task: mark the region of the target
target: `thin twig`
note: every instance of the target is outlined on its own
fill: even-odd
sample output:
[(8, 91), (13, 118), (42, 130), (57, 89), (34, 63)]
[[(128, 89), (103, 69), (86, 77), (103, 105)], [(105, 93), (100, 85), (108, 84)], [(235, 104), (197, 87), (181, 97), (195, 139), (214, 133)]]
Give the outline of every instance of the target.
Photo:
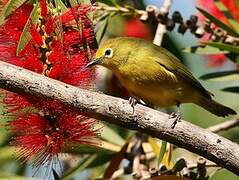
[[(95, 7), (96, 10), (103, 11), (113, 12), (128, 13), (132, 13), (138, 15), (142, 21), (146, 21), (150, 19), (155, 19), (155, 15), (157, 14), (161, 14), (164, 17), (166, 17), (169, 11), (169, 9), (172, 3), (172, 0), (164, 0), (163, 4), (159, 10), (158, 11), (157, 7), (150, 5), (146, 7), (146, 11), (142, 10), (135, 9), (123, 7), (113, 7), (105, 5), (101, 3), (100, 3), (96, 6)], [(166, 26), (164, 23), (160, 22), (158, 22), (158, 23), (153, 43), (159, 46), (161, 45), (163, 38), (163, 37), (166, 32)]]
[[(161, 23), (158, 23), (155, 35), (153, 42), (155, 44), (159, 46), (162, 44), (163, 37), (166, 32), (166, 25)], [(172, 2), (172, 0), (164, 0), (164, 2), (159, 11), (161, 13), (163, 14), (161, 15), (165, 15), (168, 14), (170, 6), (171, 6)]]
[[(199, 17), (193, 15), (194, 22), (190, 17), (190, 19), (183, 21), (183, 17), (182, 17), (180, 12), (174, 11), (171, 18), (167, 15), (170, 7), (172, 3), (172, 0), (164, 0), (163, 6), (159, 9), (152, 5), (148, 5), (145, 10), (141, 10), (128, 6), (123, 7), (119, 6), (113, 7), (107, 5), (103, 3), (97, 3), (94, 7), (95, 11), (103, 12), (107, 14), (113, 12), (135, 16), (138, 16), (141, 21), (145, 22), (158, 23), (156, 33), (154, 40), (155, 45), (161, 45), (163, 37), (167, 30), (172, 31), (176, 27), (177, 27), (179, 33), (184, 34), (188, 30), (198, 38), (202, 38), (206, 34), (211, 34), (209, 40), (216, 42), (222, 42), (227, 44), (238, 45), (239, 43), (239, 38), (231, 35), (226, 32), (226, 31), (219, 27), (212, 26), (212, 22), (205, 20), (204, 24), (200, 25), (196, 19)], [(180, 21), (173, 18), (173, 14), (178, 14), (178, 18), (181, 19)], [(201, 43), (205, 45), (205, 42), (201, 42)], [(175, 26), (177, 23), (179, 26)]]
[(129, 8), (117, 6), (118, 7), (109, 6), (102, 3), (96, 3), (96, 6), (95, 4), (94, 9), (100, 11), (114, 12), (127, 13), (131, 13), (129, 12), (135, 13), (135, 14), (140, 16), (141, 15), (145, 14), (145, 11), (143, 10)]
[(207, 129), (212, 132), (217, 133), (221, 131), (223, 131), (228, 130), (237, 126), (239, 126), (239, 118), (235, 118), (237, 119), (230, 120), (219, 124), (217, 124), (208, 128)]
[(135, 111), (132, 115), (132, 109), (127, 100), (122, 99), (78, 88), (58, 81), (30, 71), (4, 62), (0, 61), (0, 87), (15, 92), (28, 93), (39, 98), (50, 99), (54, 99), (62, 102), (70, 106), (77, 108), (81, 111), (89, 114), (90, 116), (95, 117), (126, 128), (136, 130), (154, 137), (156, 137), (198, 154), (231, 171), (238, 175), (239, 175), (239, 145), (223, 137), (185, 121), (182, 120), (173, 130), (171, 127), (172, 122), (168, 118), (168, 114), (149, 108), (139, 104), (135, 107)]

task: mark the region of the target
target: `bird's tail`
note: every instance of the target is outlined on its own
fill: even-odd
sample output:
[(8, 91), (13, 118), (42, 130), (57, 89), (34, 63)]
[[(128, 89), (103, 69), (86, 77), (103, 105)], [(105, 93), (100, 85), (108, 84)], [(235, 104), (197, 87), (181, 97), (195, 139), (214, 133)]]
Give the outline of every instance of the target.
[(198, 105), (210, 112), (218, 116), (224, 117), (230, 115), (236, 115), (237, 113), (232, 109), (221, 104), (220, 104), (213, 100), (206, 97), (201, 97), (199, 101), (197, 102), (197, 106)]

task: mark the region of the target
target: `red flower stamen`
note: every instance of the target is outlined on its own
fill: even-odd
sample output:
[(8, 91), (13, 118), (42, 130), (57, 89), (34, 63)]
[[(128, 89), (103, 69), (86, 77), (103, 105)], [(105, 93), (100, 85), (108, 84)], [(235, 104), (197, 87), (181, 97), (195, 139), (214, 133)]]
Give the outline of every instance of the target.
[[(0, 57), (5, 61), (70, 84), (80, 86), (90, 86), (95, 77), (94, 71), (84, 68), (89, 61), (89, 52), (94, 52), (94, 49), (83, 49), (94, 40), (94, 33), (90, 21), (86, 16), (91, 6), (84, 7), (78, 6), (70, 10), (60, 17), (52, 15), (48, 8), (47, 0), (39, 0), (40, 4), (40, 15), (38, 25), (31, 24), (29, 31), (32, 38), (20, 53), (16, 55), (17, 46), (23, 29), (29, 17), (32, 7), (31, 5), (24, 5), (17, 9), (0, 28)], [(37, 98), (27, 94), (17, 94), (4, 91), (5, 96), (1, 102), (8, 106), (7, 110), (13, 119), (7, 123), (7, 127), (14, 136), (11, 144), (18, 147), (19, 158), (24, 161), (31, 160), (37, 166), (52, 161), (57, 154), (66, 150), (76, 144), (83, 144), (96, 145), (97, 130), (92, 129), (96, 121), (88, 118), (82, 115), (77, 111), (55, 100)], [(75, 18), (82, 21), (81, 31), (75, 30), (79, 22)], [(63, 20), (60, 24), (56, 19)], [(58, 34), (60, 29), (61, 31), (62, 36)], [(64, 28), (58, 25), (63, 24)]]
[(24, 161), (28, 160), (33, 161), (34, 166), (45, 164), (60, 152), (65, 152), (63, 151), (70, 147), (74, 144), (97, 144), (96, 138), (97, 134), (97, 131), (92, 129), (93, 125), (95, 124), (95, 120), (87, 118), (83, 116), (79, 116), (76, 112), (72, 112), (72, 109), (64, 108), (65, 114), (58, 114), (54, 116), (48, 115), (43, 116), (35, 114), (25, 114), (13, 120), (8, 122), (8, 126), (13, 134), (18, 135), (13, 139), (12, 144), (18, 147), (18, 151), (20, 155), (20, 159)]

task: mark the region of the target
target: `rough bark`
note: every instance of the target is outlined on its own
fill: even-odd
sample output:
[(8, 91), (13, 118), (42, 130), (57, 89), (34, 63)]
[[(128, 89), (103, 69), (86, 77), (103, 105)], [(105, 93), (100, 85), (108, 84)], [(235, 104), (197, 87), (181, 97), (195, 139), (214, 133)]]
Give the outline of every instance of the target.
[(132, 109), (127, 100), (122, 99), (81, 89), (43, 76), (10, 64), (0, 61), (0, 87), (15, 92), (26, 92), (42, 98), (51, 98), (59, 100), (66, 104), (77, 108), (81, 111), (89, 113), (92, 116), (100, 118), (102, 120), (106, 120), (112, 123), (129, 129), (136, 130), (169, 142), (198, 154), (239, 175), (239, 145), (214, 133), (185, 121), (179, 122), (173, 130), (171, 127), (172, 121), (168, 119), (168, 115), (150, 108), (138, 104), (135, 108), (135, 113), (132, 115)]

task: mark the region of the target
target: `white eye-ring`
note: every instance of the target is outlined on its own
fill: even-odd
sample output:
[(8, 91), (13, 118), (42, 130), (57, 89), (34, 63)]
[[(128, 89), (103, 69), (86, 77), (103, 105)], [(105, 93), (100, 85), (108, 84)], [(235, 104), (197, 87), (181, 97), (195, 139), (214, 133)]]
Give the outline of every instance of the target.
[(104, 53), (104, 57), (111, 58), (113, 55), (113, 49), (111, 48), (107, 48)]

